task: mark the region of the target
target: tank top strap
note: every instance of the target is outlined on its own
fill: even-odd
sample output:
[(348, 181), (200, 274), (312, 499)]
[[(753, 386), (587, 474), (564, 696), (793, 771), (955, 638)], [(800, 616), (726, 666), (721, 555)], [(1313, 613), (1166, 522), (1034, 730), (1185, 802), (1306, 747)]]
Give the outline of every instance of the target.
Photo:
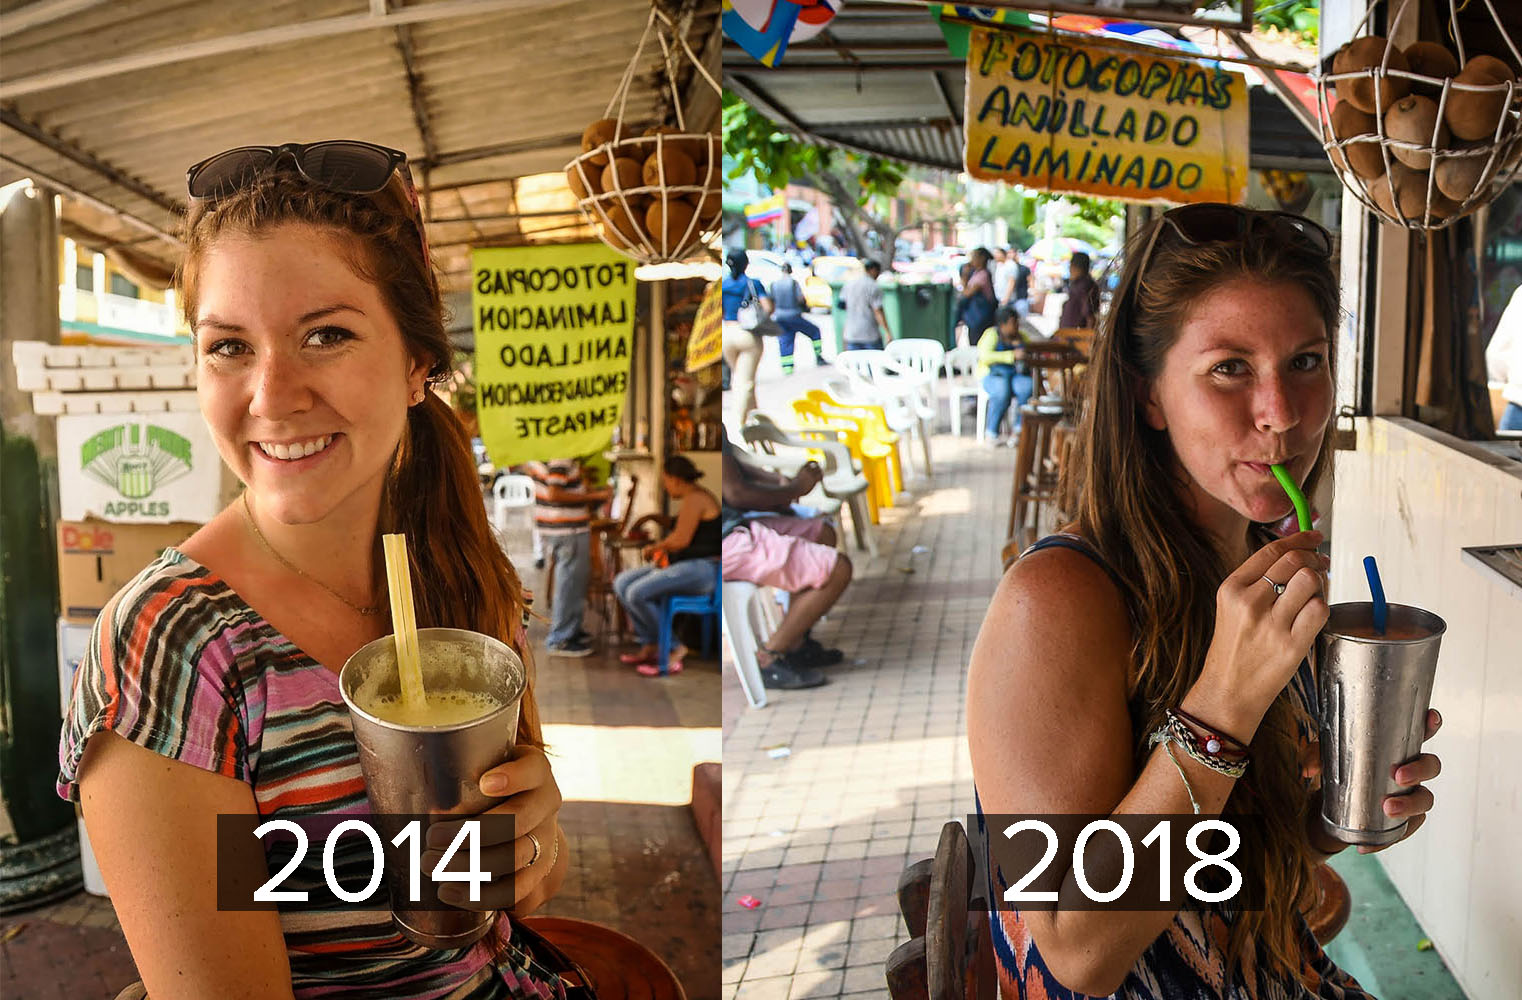
[(1123, 580), (1098, 551), (1087, 539), (1074, 533), (1059, 532), (1041, 538), (1022, 552), (1019, 558), (1022, 559), (1039, 550), (1053, 548), (1063, 548), (1075, 551), (1085, 556), (1105, 571), (1123, 595), (1128, 595), (1130, 590)]

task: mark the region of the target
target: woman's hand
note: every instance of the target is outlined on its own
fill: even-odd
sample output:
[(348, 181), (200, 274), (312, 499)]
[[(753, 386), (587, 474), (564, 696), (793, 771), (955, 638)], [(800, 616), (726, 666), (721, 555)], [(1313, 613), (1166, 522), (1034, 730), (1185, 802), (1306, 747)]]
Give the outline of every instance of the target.
[[(1426, 815), (1433, 807), (1434, 795), (1420, 783), (1436, 778), (1441, 773), (1441, 761), (1435, 754), (1424, 753), (1395, 767), (1391, 771), (1397, 784), (1410, 790), (1406, 792), (1387, 796), (1383, 802), (1383, 814), (1393, 819), (1404, 818), (1408, 820), (1405, 832), (1399, 840), (1383, 845), (1360, 845), (1359, 853), (1376, 853), (1408, 838), (1425, 822)], [(1435, 735), (1442, 723), (1441, 714), (1429, 708), (1426, 720), (1424, 743)]]
[[(482, 793), (506, 798), (481, 815), (514, 817), (513, 840), (490, 842), (494, 825), (481, 825), (480, 869), (495, 876), (482, 886), (479, 901), (470, 902), (467, 883), (444, 883), (437, 892), (442, 902), (469, 910), (530, 909), (547, 899), (551, 886), (546, 884), (561, 854), (557, 818), (562, 799), (545, 752), (535, 747), (521, 745), (513, 759), (486, 772), (480, 779)], [(459, 832), (465, 817), (437, 822), (429, 827), (422, 859), (425, 872), (431, 872)], [(460, 854), (455, 855), (450, 870), (463, 867)]]
[[(1359, 853), (1376, 853), (1408, 838), (1423, 824), (1434, 803), (1433, 794), (1419, 783), (1436, 778), (1441, 772), (1441, 761), (1435, 754), (1425, 753), (1392, 768), (1393, 779), (1401, 786), (1409, 788), (1408, 792), (1386, 796), (1383, 802), (1383, 812), (1389, 818), (1408, 818), (1406, 829), (1400, 839), (1384, 845), (1359, 845)], [(1308, 819), (1312, 847), (1325, 854), (1335, 853), (1348, 845), (1323, 829), (1319, 819), (1319, 790)], [(1319, 755), (1319, 740), (1308, 744), (1302, 759), (1302, 775), (1319, 787), (1322, 774)], [(1442, 718), (1437, 710), (1429, 708), (1426, 717), (1424, 743), (1435, 735), (1442, 725)]]
[[(1249, 741), (1269, 706), (1293, 676), (1328, 617), (1329, 607), (1325, 598), (1325, 573), (1330, 563), (1315, 550), (1324, 537), (1313, 530), (1278, 539), (1255, 552), (1224, 580), (1218, 591), (1215, 630), (1199, 680), (1184, 700), (1184, 708), (1217, 726), (1244, 743)], [(1269, 581), (1285, 588), (1278, 594)]]

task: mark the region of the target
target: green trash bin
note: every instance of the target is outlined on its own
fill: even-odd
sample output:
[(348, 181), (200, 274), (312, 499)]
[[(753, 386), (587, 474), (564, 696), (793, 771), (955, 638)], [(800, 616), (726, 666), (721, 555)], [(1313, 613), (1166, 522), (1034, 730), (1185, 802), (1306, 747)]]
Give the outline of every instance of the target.
[[(845, 311), (841, 306), (840, 294), (844, 283), (829, 282), (831, 293), (831, 308), (833, 347), (833, 353), (838, 354), (843, 350), (846, 315)], [(827, 332), (822, 330), (822, 335)]]
[(934, 340), (949, 348), (951, 344), (950, 337), (951, 285), (928, 283), (896, 283), (884, 285), (884, 312), (895, 337), (929, 339)]

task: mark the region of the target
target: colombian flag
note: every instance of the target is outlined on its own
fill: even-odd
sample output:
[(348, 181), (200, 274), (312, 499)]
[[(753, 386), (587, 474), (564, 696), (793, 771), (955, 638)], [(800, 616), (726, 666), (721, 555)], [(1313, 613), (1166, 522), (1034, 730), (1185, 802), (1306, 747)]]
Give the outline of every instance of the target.
[(765, 199), (745, 206), (745, 213), (748, 226), (752, 228), (780, 220), (786, 211), (786, 207), (784, 193), (780, 191)]

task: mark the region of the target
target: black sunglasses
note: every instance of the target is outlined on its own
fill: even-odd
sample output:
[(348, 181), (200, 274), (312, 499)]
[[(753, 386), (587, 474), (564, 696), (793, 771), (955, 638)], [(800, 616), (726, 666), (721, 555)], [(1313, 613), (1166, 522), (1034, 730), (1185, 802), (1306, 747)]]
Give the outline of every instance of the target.
[(1165, 233), (1185, 244), (1194, 246), (1222, 242), (1244, 242), (1259, 238), (1268, 238), (1304, 251), (1319, 260), (1330, 260), (1333, 248), (1332, 236), (1325, 228), (1307, 218), (1281, 211), (1260, 211), (1222, 203), (1194, 203), (1167, 210), (1154, 228), (1144, 248), (1131, 281), (1116, 300), (1114, 329), (1119, 329), (1126, 320), (1138, 288), (1148, 269), (1154, 252)]
[(288, 159), (300, 176), (314, 185), (340, 193), (369, 196), (378, 206), (412, 222), (420, 234), (424, 261), (429, 260), (428, 242), (415, 185), (404, 152), (360, 140), (326, 140), (312, 143), (287, 143), (277, 146), (247, 145), (223, 151), (193, 165), (187, 170), (187, 191), (192, 202), (214, 201), (249, 186), (260, 173)]
[(277, 146), (243, 146), (223, 151), (193, 165), (187, 170), (187, 187), (191, 200), (205, 200), (223, 197), (247, 186), (260, 172), (288, 157), (299, 174), (311, 183), (342, 193), (375, 194), (386, 187), (399, 166), (405, 166), (406, 154), (400, 151), (358, 140), (328, 140), (312, 143), (288, 143)]

